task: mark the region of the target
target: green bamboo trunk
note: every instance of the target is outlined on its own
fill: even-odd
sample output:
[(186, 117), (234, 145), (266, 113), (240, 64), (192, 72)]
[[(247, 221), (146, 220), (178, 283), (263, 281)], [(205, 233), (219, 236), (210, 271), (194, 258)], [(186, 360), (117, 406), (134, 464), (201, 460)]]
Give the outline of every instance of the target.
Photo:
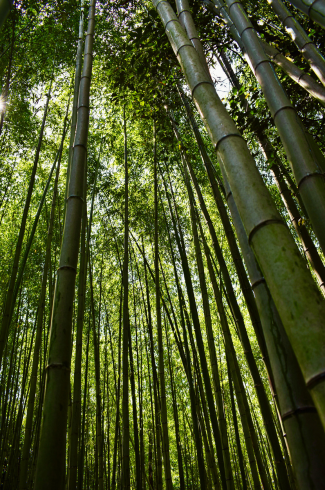
[(45, 305), (47, 281), (48, 272), (51, 258), (51, 249), (54, 224), (55, 209), (57, 197), (57, 190), (60, 166), (58, 161), (54, 185), (52, 202), (46, 246), (46, 252), (42, 280), (42, 284), (38, 304), (36, 338), (34, 348), (32, 368), (30, 378), (30, 383), (28, 405), (26, 418), (24, 443), (22, 451), (21, 464), (19, 478), (19, 490), (27, 490), (27, 476), (29, 456), (31, 441), (32, 424), (33, 420), (35, 399), (37, 384), (37, 372), (39, 361), (39, 354), (42, 338), (42, 331), (45, 309)]
[(320, 25), (325, 29), (325, 0), (289, 0), (290, 3), (300, 10), (305, 14)]
[(18, 237), (15, 252), (8, 288), (4, 307), (3, 316), (0, 333), (0, 367), (2, 363), (3, 353), (6, 344), (9, 331), (13, 308), (14, 308), (14, 291), (18, 270), (20, 256), (24, 238), (27, 219), (31, 201), (38, 164), (42, 143), (48, 110), (49, 103), (52, 85), (52, 80), (50, 86), (47, 96), (38, 142), (29, 183), (27, 195), (25, 203)]
[(159, 236), (158, 223), (158, 197), (157, 160), (156, 127), (154, 122), (153, 146), (154, 168), (154, 192), (155, 214), (155, 235), (154, 239), (155, 243), (155, 264), (156, 308), (157, 327), (158, 339), (159, 361), (160, 398), (163, 450), (163, 456), (165, 475), (165, 484), (167, 490), (172, 490), (173, 486), (170, 463), (170, 452), (169, 445), (168, 422), (165, 380), (164, 353), (161, 317), (159, 271), (159, 255), (158, 240)]
[(323, 224), (325, 215), (325, 186), (322, 176), (322, 163), (300, 120), (283, 89), (277, 76), (266, 55), (249, 19), (240, 3), (233, 0), (226, 0), (230, 16), (234, 23), (242, 40), (245, 50), (250, 60), (251, 66), (263, 92), (283, 144), (299, 190), (304, 202), (315, 233), (324, 253), (325, 249), (325, 228)]
[(247, 146), (217, 95), (200, 63), (200, 59), (181, 26), (168, 2), (164, 1), (154, 0), (154, 5), (158, 10), (175, 51), (186, 75), (187, 81), (206, 127), (217, 152), (219, 162), (224, 168), (251, 245), (258, 260), (294, 351), (323, 423), (325, 426), (325, 387), (324, 383), (325, 335), (323, 324), (325, 309), (324, 301), (304, 263), (289, 231), (285, 226), (249, 152)]
[(286, 7), (281, 0), (267, 0), (272, 7), (274, 11), (284, 25), (285, 29), (290, 36), (305, 59), (309, 64), (314, 72), (321, 82), (325, 85), (325, 60), (315, 45), (299, 23), (292, 14)]
[(84, 181), (87, 145), (89, 113), (89, 98), (92, 67), (92, 50), (94, 34), (94, 24), (95, 0), (90, 5), (84, 60), (83, 74), (80, 85), (77, 131), (75, 140), (73, 160), (71, 170), (68, 200), (66, 206), (66, 213), (55, 293), (52, 320), (48, 364), (46, 368), (47, 376), (40, 440), (35, 480), (35, 490), (63, 490), (65, 483), (65, 456), (67, 413), (69, 396), (70, 380), (71, 345), (71, 333), (76, 272), (77, 268), (85, 182)]
[(279, 51), (279, 50), (263, 41), (262, 44), (265, 52), (275, 64), (281, 68), (289, 77), (297, 83), (308, 92), (311, 96), (315, 98), (325, 107), (325, 89), (318, 83), (309, 75), (299, 68), (291, 61)]
[(127, 140), (125, 105), (123, 110), (124, 130), (124, 153), (125, 175), (125, 203), (124, 226), (124, 252), (123, 275), (123, 323), (122, 346), (122, 371), (123, 385), (122, 408), (122, 428), (123, 432), (122, 443), (122, 490), (129, 490), (130, 486), (130, 473), (129, 450), (129, 389), (128, 385), (129, 381), (128, 365), (129, 321), (128, 301), (129, 291), (128, 272), (129, 226), (128, 222), (129, 218), (128, 209), (129, 202), (128, 191), (128, 165)]
[(262, 323), (270, 358), (282, 423), (285, 431), (298, 490), (306, 490), (310, 488), (323, 488), (325, 480), (323, 460), (325, 449), (325, 443), (324, 434), (319, 417), (303, 380), (301, 372), (282, 324), (277, 311), (251, 249), (237, 209), (229, 188), (227, 193), (229, 205), (251, 281), (256, 298), (257, 304), (261, 313)]

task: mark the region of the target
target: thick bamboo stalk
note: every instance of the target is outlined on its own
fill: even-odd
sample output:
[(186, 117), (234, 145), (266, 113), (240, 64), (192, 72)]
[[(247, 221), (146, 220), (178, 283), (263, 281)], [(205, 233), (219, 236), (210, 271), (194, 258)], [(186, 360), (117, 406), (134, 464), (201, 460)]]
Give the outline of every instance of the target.
[(267, 0), (283, 24), (287, 32), (311, 67), (314, 72), (321, 82), (325, 85), (325, 62), (324, 58), (310, 38), (289, 10), (283, 3), (282, 0)]
[(322, 163), (315, 151), (301, 122), (284, 91), (276, 74), (268, 59), (258, 38), (241, 4), (232, 0), (226, 0), (230, 15), (238, 30), (247, 53), (250, 59), (253, 71), (261, 87), (283, 144), (299, 190), (304, 202), (315, 233), (318, 238), (323, 251), (325, 253), (325, 228), (323, 224), (325, 220), (325, 185), (322, 175)]
[(270, 45), (264, 41), (261, 42), (266, 53), (276, 65), (280, 67), (288, 76), (306, 90), (324, 106), (325, 106), (325, 89), (318, 83), (309, 75), (299, 68), (291, 61), (287, 58), (277, 49)]
[(176, 0), (177, 11), (180, 22), (182, 26), (186, 31), (189, 38), (199, 55), (201, 62), (205, 68), (207, 75), (211, 78), (211, 77), (206, 59), (201, 41), (200, 40), (194, 23), (190, 9), (188, 0)]
[(67, 412), (69, 395), (71, 351), (71, 333), (76, 271), (78, 260), (80, 232), (83, 207), (84, 183), (84, 170), (86, 159), (89, 113), (89, 98), (93, 56), (92, 52), (94, 29), (95, 0), (92, 0), (89, 10), (89, 17), (85, 49), (83, 75), (80, 84), (80, 90), (77, 129), (70, 180), (69, 195), (66, 207), (66, 213), (60, 257), (60, 266), (57, 273), (57, 278), (52, 319), (49, 355), (47, 370), (47, 379), (43, 413), (43, 419), (35, 480), (35, 490), (63, 490), (65, 483), (65, 455)]
[[(325, 267), (314, 243), (310, 236), (301, 216), (290, 190), (287, 185), (281, 173), (282, 164), (276, 153), (275, 149), (269, 139), (261, 128), (257, 119), (252, 115), (250, 106), (246, 103), (246, 110), (248, 118), (250, 119), (252, 128), (256, 134), (261, 148), (266, 160), (270, 166), (283, 201), (285, 205), (293, 225), (301, 241), (305, 253), (316, 275), (319, 285), (323, 292), (325, 291)], [(241, 95), (241, 86), (239, 81), (231, 66), (225, 53), (222, 51), (220, 55), (227, 69), (227, 75)], [(243, 95), (243, 102), (247, 100)]]
[[(325, 313), (325, 306), (322, 296), (309, 273), (289, 231), (285, 226), (249, 152), (244, 141), (220, 100), (201, 66), (199, 57), (179, 23), (175, 14), (167, 1), (153, 0), (154, 5), (157, 9), (171, 41), (174, 50), (182, 66), (196, 104), (216, 149), (219, 161), (224, 168), (251, 245), (257, 257), (304, 376), (318, 410), (325, 426), (325, 383), (324, 385), (325, 333), (323, 327), (323, 320)], [(314, 163), (311, 169), (314, 179), (304, 178), (300, 186), (302, 192), (304, 184), (321, 177)], [(293, 148), (297, 153), (297, 142), (300, 143), (300, 137), (296, 135)], [(305, 176), (299, 170), (298, 183)], [(313, 202), (317, 207), (317, 199), (313, 193)], [(290, 109), (290, 113), (295, 119), (295, 113)], [(279, 116), (285, 111), (280, 110)]]
[(289, 0), (289, 2), (320, 25), (325, 29), (325, 0)]
[(310, 488), (322, 488), (325, 481), (323, 460), (325, 448), (324, 431), (321, 427), (321, 423), (302, 377), (301, 372), (274, 304), (249, 244), (237, 208), (226, 182), (227, 198), (237, 232), (243, 254), (261, 315), (263, 319), (262, 323), (270, 358), (280, 410), (281, 419), (284, 426), (298, 488), (306, 490)]

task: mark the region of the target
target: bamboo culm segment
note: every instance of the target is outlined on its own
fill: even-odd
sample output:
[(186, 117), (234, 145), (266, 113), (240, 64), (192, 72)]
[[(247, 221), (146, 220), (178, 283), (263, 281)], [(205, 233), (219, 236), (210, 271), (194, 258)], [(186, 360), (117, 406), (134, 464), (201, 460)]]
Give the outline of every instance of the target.
[(324, 106), (325, 106), (325, 89), (318, 83), (309, 75), (299, 68), (292, 62), (287, 58), (277, 49), (270, 45), (264, 41), (261, 41), (265, 52), (275, 64), (281, 68), (288, 76), (306, 90)]
[(156, 126), (154, 121), (153, 147), (154, 169), (154, 199), (155, 207), (154, 211), (155, 215), (155, 234), (154, 238), (155, 248), (155, 275), (156, 297), (156, 309), (157, 327), (158, 339), (159, 361), (160, 400), (161, 410), (162, 438), (163, 455), (165, 475), (166, 489), (171, 490), (173, 489), (173, 485), (171, 473), (169, 441), (167, 408), (166, 397), (164, 358), (164, 351), (162, 331), (160, 296), (159, 271), (159, 253), (158, 240), (159, 236), (158, 223), (158, 198), (157, 159)]
[(154, 4), (162, 20), (174, 50), (182, 67), (194, 99), (217, 152), (219, 162), (224, 168), (251, 245), (260, 265), (304, 376), (305, 382), (310, 383), (311, 393), (324, 425), (325, 421), (325, 389), (322, 376), (325, 369), (324, 361), (325, 355), (325, 336), (323, 325), (325, 310), (323, 299), (304, 263), (289, 231), (284, 224), (250, 154), (244, 141), (220, 100), (200, 64), (199, 57), (179, 23), (169, 3), (165, 1), (154, 0)]
[(305, 205), (315, 233), (324, 253), (325, 249), (325, 185), (322, 174), (321, 162), (309, 140), (300, 120), (283, 89), (271, 63), (266, 55), (249, 19), (240, 3), (233, 0), (226, 0), (230, 15), (236, 26), (250, 60), (254, 72), (263, 92), (283, 144), (299, 190)]
[(225, 180), (227, 199), (251, 282), (261, 316), (264, 335), (267, 343), (281, 417), (288, 443), (292, 462), (297, 484), (299, 490), (306, 490), (312, 488), (325, 488), (325, 471), (323, 461), (325, 449), (325, 439), (324, 432), (320, 419), (306, 387), (297, 361), (273, 301), (250, 246), (234, 200), (226, 179)]
[(263, 131), (254, 115), (251, 114), (251, 109), (244, 96), (241, 92), (241, 85), (232, 68), (226, 54), (222, 51), (220, 55), (227, 69), (226, 73), (234, 87), (238, 90), (243, 104), (246, 109), (247, 117), (251, 120), (251, 124), (255, 132), (263, 154), (270, 167), (273, 174), (281, 196), (286, 207), (292, 223), (302, 243), (304, 251), (316, 275), (319, 286), (324, 294), (325, 288), (325, 267), (312, 240), (306, 227), (302, 222), (302, 218), (296, 204), (280, 170), (282, 167), (281, 162), (277, 155), (275, 149), (269, 139)]
[(283, 24), (287, 32), (311, 67), (314, 72), (321, 82), (325, 85), (325, 61), (322, 55), (310, 38), (292, 14), (286, 7), (281, 0), (267, 0)]
[(320, 25), (325, 29), (325, 0), (288, 0), (291, 4), (300, 10), (309, 17)]
[[(66, 212), (59, 266), (55, 291), (47, 372), (47, 376), (42, 425), (35, 479), (34, 490), (63, 490), (65, 485), (65, 453), (67, 416), (70, 382), (71, 342), (72, 314), (75, 291), (75, 283), (79, 249), (79, 244), (83, 206), (86, 155), (89, 115), (89, 98), (92, 67), (92, 58), (94, 27), (95, 0), (91, 1), (89, 12), (87, 34), (85, 45), (83, 73), (80, 84), (78, 116), (77, 127), (71, 171), (68, 200), (66, 206)], [(58, 456), (53, 459), (53, 453)]]
[(84, 4), (84, 0), (81, 0), (80, 10), (79, 29), (77, 51), (76, 58), (75, 77), (74, 90), (72, 112), (71, 123), (70, 140), (68, 160), (67, 174), (66, 187), (66, 199), (68, 196), (71, 164), (73, 156), (73, 146), (75, 135), (77, 121), (78, 99), (82, 65), (82, 49), (83, 45), (84, 25), (84, 15), (83, 10)]
[[(309, 75), (299, 68), (291, 61), (283, 55), (280, 51), (263, 40), (260, 39), (265, 52), (275, 64), (281, 68), (288, 76), (306, 90), (311, 96), (315, 98), (323, 105), (325, 105), (325, 90), (323, 86), (315, 81), (312, 76)], [(245, 48), (238, 31), (236, 27), (231, 19), (225, 6), (221, 0), (213, 0), (214, 4), (209, 0), (201, 0), (207, 6), (209, 10), (225, 20), (231, 34), (241, 49), (246, 60), (250, 67), (252, 68), (249, 58), (246, 53)]]
[(129, 377), (128, 368), (129, 370), (128, 359), (129, 329), (128, 297), (129, 293), (128, 268), (129, 252), (129, 221), (128, 206), (129, 202), (128, 191), (128, 156), (125, 106), (124, 104), (123, 114), (124, 148), (125, 184), (125, 205), (124, 228), (124, 251), (123, 274), (123, 309), (122, 362), (123, 394), (122, 401), (123, 402), (122, 409), (122, 466), (122, 490), (129, 490), (130, 486), (129, 439)]
[[(268, 65), (266, 56), (249, 20), (241, 7), (236, 10), (234, 18), (230, 17), (224, 3), (220, 0), (213, 0), (217, 14), (222, 16), (230, 29), (232, 35), (241, 48), (248, 63), (260, 84), (270, 108), (272, 116), (277, 116), (276, 123), (297, 182), (301, 197), (312, 213), (314, 231), (318, 230), (318, 236), (323, 237), (321, 243), (325, 242), (325, 233), (319, 213), (324, 208), (324, 204), (318, 203), (313, 197), (313, 193), (309, 188), (315, 185), (318, 190), (322, 203), (324, 194), (322, 176), (324, 169), (322, 162), (323, 157), (316, 153), (314, 144), (301, 126), (298, 132), (294, 132), (301, 123), (296, 116), (289, 111), (293, 109), (282, 88), (271, 65), (268, 66), (268, 72), (263, 71), (263, 67)], [(299, 134), (304, 138), (300, 141), (301, 158), (304, 163), (303, 166), (295, 154), (296, 148), (295, 138)], [(246, 35), (248, 31), (249, 39), (245, 40), (241, 38), (241, 33)], [(293, 122), (295, 129), (288, 130)], [(209, 1), (205, 0), (204, 3), (211, 7)], [(305, 181), (313, 179), (314, 183)], [(255, 65), (259, 69), (259, 73), (255, 69)], [(236, 5), (231, 0), (230, 5)]]

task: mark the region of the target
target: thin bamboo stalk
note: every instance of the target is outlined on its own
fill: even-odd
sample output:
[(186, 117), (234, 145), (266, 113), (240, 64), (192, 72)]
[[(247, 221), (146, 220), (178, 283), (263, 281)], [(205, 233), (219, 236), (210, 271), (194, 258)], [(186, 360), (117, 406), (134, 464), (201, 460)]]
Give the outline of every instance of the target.
[(153, 134), (153, 148), (154, 170), (154, 196), (155, 232), (154, 240), (155, 282), (156, 306), (157, 331), (158, 335), (159, 367), (160, 395), (161, 416), (163, 451), (163, 456), (165, 475), (165, 484), (167, 490), (172, 490), (173, 484), (171, 473), (168, 425), (165, 378), (164, 356), (164, 352), (161, 317), (160, 292), (159, 265), (159, 247), (158, 240), (159, 236), (158, 221), (158, 191), (157, 162), (157, 150), (156, 129), (156, 125), (154, 121)]
[(127, 142), (126, 117), (125, 112), (125, 106), (124, 104), (123, 112), (124, 150), (125, 178), (125, 205), (124, 228), (124, 251), (123, 274), (123, 322), (122, 345), (122, 366), (123, 386), (122, 409), (122, 427), (123, 433), (122, 442), (123, 446), (122, 459), (122, 490), (129, 490), (130, 486), (130, 474), (129, 451), (129, 398), (128, 377), (129, 379), (128, 366), (129, 321), (128, 300), (129, 292), (128, 269), (129, 215), (128, 212), (129, 199), (128, 194), (128, 165)]
[(49, 103), (53, 79), (52, 78), (50, 85), (44, 109), (43, 119), (41, 126), (31, 174), (29, 184), (28, 190), (20, 226), (10, 278), (6, 298), (0, 333), (0, 367), (2, 362), (4, 348), (7, 340), (14, 303), (14, 291), (18, 270), (19, 262), (25, 231), (28, 213), (29, 211), (34, 184), (41, 148), (48, 110)]

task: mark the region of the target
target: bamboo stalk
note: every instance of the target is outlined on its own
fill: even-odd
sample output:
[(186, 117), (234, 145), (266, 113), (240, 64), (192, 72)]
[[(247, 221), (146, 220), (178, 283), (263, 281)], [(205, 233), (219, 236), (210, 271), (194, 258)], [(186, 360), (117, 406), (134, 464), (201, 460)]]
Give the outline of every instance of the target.
[(287, 7), (283, 4), (282, 0), (267, 0), (272, 7), (274, 11), (284, 25), (285, 29), (311, 67), (314, 72), (321, 82), (325, 85), (325, 60), (315, 45), (299, 23), (294, 17)]
[(289, 0), (289, 2), (320, 25), (325, 29), (325, 0)]
[[(57, 279), (52, 319), (50, 345), (47, 372), (47, 379), (44, 404), (42, 427), (35, 479), (35, 490), (63, 490), (65, 483), (65, 446), (67, 415), (70, 381), (71, 343), (71, 333), (76, 271), (78, 260), (80, 234), (83, 206), (84, 184), (84, 168), (86, 161), (86, 153), (88, 132), (90, 83), (92, 70), (92, 52), (94, 29), (95, 0), (92, 0), (89, 10), (88, 26), (85, 47), (83, 74), (80, 85), (78, 119), (70, 181), (69, 191), (60, 257), (60, 266), (57, 273)], [(53, 454), (58, 455), (53, 459)]]
[[(284, 226), (274, 203), (262, 180), (244, 141), (220, 100), (207, 77), (196, 52), (178, 21), (175, 14), (167, 1), (154, 0), (153, 4), (157, 9), (171, 41), (174, 50), (183, 68), (189, 86), (217, 152), (219, 162), (224, 166), (228, 180), (253, 250), (257, 257), (304, 376), (322, 420), (325, 426), (325, 385), (323, 379), (325, 352), (325, 333), (323, 327), (323, 320), (325, 313), (324, 301), (303, 261), (288, 229)], [(297, 140), (295, 139), (294, 151), (297, 151)], [(318, 174), (311, 170), (317, 180)], [(307, 185), (310, 179), (303, 179)], [(314, 206), (317, 200), (313, 194)]]

